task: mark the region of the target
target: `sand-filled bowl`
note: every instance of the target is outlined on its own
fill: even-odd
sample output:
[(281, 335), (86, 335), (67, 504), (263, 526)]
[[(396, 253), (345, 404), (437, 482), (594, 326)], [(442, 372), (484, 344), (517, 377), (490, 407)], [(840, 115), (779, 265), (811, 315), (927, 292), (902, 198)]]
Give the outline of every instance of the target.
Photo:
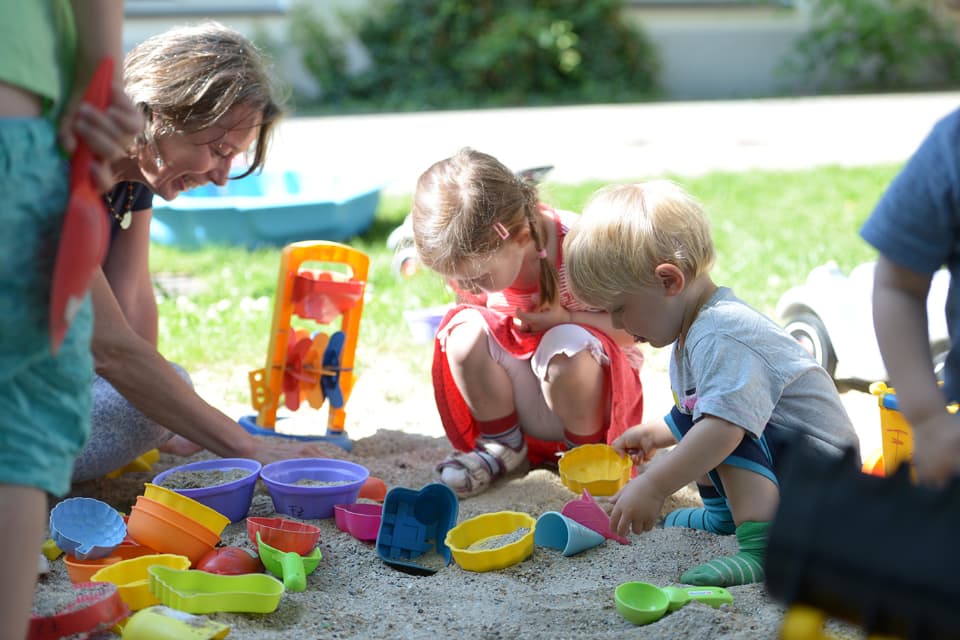
[(300, 458), (266, 464), (261, 470), (260, 477), (266, 486), (273, 502), (276, 512), (300, 519), (324, 519), (334, 516), (334, 505), (356, 502), (360, 489), (369, 476), (369, 470), (362, 465), (342, 460), (322, 458)]
[(620, 457), (611, 446), (604, 444), (584, 444), (565, 452), (559, 462), (559, 472), (561, 480), (566, 487), (579, 495), (585, 488), (592, 496), (611, 496), (621, 489), (630, 479), (632, 463), (628, 456)]
[[(262, 465), (256, 460), (244, 458), (220, 458), (190, 463), (169, 469), (157, 475), (153, 480), (153, 484), (169, 489), (203, 504), (225, 516), (234, 524), (246, 517), (250, 507)], [(198, 487), (166, 486), (165, 483), (179, 478), (183, 479), (195, 474), (196, 479), (211, 483)]]
[(449, 531), (446, 536), (446, 543), (458, 565), (465, 570), (480, 572), (501, 569), (521, 562), (533, 553), (536, 521), (530, 514), (511, 511), (501, 511), (484, 514), (464, 521)]

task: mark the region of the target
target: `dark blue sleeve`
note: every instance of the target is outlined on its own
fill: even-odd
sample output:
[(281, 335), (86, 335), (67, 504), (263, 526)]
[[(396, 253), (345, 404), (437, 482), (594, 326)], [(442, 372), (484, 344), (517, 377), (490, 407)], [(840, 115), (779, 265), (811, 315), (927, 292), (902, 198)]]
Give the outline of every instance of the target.
[(889, 186), (869, 218), (860, 230), (860, 235), (883, 255), (895, 263), (918, 273), (929, 274), (957, 259), (960, 221), (960, 109), (940, 120)]

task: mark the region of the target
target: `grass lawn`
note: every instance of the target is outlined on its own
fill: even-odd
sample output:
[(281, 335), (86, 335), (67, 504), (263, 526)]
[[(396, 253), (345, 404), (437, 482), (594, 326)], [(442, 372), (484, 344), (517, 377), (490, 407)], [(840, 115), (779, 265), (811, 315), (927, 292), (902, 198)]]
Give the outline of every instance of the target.
[[(712, 223), (717, 252), (714, 281), (732, 287), (739, 296), (760, 310), (772, 315), (777, 299), (788, 288), (801, 282), (812, 268), (833, 258), (846, 273), (855, 265), (874, 258), (874, 252), (856, 233), (899, 168), (894, 165), (862, 168), (831, 167), (792, 172), (715, 173), (696, 178), (672, 177), (702, 201)], [(215, 246), (192, 252), (156, 245), (151, 248), (151, 268), (156, 276), (160, 316), (160, 352), (192, 372), (245, 372), (263, 366), (266, 356), (279, 264), (279, 249), (251, 251)], [(373, 225), (365, 235), (348, 243), (370, 255), (371, 265), (359, 339), (357, 370), (376, 364), (359, 354), (393, 353), (403, 357), (409, 354), (412, 366), (423, 368), (425, 345), (413, 344), (401, 311), (448, 303), (453, 297), (436, 275), (421, 271), (411, 278), (399, 278), (391, 269), (392, 252), (386, 248), (386, 237), (402, 220), (410, 206), (411, 196), (384, 196)], [(602, 182), (562, 185), (548, 182), (541, 187), (542, 200), (557, 207), (578, 211)], [(232, 401), (249, 402), (248, 388), (232, 389)]]

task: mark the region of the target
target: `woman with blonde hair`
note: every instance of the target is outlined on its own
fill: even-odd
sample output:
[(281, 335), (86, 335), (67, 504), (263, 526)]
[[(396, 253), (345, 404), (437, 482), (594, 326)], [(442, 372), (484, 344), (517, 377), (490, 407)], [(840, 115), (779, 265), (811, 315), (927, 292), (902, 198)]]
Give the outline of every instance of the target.
[[(124, 61), (125, 91), (144, 117), (145, 127), (128, 156), (112, 163), (116, 184), (104, 197), (111, 225), (111, 241), (105, 261), (93, 284), (95, 321), (92, 347), (97, 375), (93, 383), (93, 420), (91, 437), (75, 462), (74, 482), (100, 477), (156, 447), (178, 454), (190, 454), (202, 447), (222, 456), (254, 458), (264, 463), (290, 457), (319, 455), (330, 447), (252, 436), (235, 421), (204, 401), (191, 387), (187, 374), (164, 359), (157, 350), (158, 314), (149, 268), (149, 231), (154, 194), (170, 201), (186, 190), (211, 182), (220, 186), (248, 175), (263, 166), (271, 134), (282, 112), (278, 91), (264, 56), (246, 37), (215, 22), (176, 28), (147, 39), (129, 52)], [(235, 176), (230, 174), (238, 159), (247, 161)]]

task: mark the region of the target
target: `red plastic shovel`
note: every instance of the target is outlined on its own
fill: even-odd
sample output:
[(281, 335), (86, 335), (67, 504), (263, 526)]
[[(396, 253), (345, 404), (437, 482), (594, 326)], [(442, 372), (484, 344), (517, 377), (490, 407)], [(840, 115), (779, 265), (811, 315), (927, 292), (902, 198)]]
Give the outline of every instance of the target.
[[(49, 326), (52, 352), (56, 354), (89, 288), (96, 270), (104, 258), (108, 242), (109, 228), (104, 204), (90, 176), (89, 166), (93, 159), (92, 152), (82, 139), (78, 139), (77, 147), (72, 157), (70, 176), (70, 193), (54, 268), (50, 304)], [(108, 105), (114, 64), (112, 58), (101, 59), (82, 100), (103, 111)]]

